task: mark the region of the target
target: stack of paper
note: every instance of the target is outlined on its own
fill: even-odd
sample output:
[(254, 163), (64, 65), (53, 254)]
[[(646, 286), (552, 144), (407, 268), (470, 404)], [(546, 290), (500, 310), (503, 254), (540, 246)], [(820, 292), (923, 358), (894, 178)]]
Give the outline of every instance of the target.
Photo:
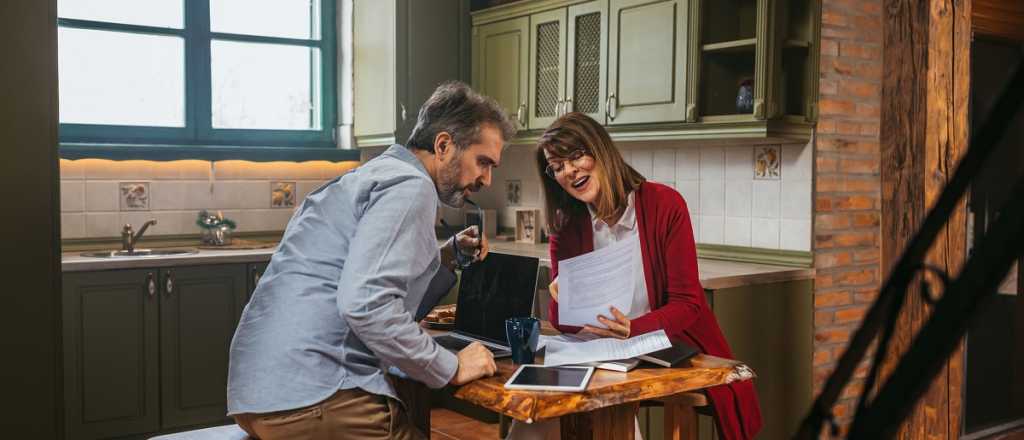
[(663, 329), (658, 331), (626, 339), (605, 338), (585, 340), (570, 335), (548, 336), (542, 336), (537, 349), (545, 346), (544, 366), (552, 366), (629, 359), (671, 347), (671, 342)]
[(635, 239), (620, 241), (595, 251), (560, 261), (558, 278), (559, 290), (559, 324), (581, 327), (588, 324), (603, 327), (597, 320), (597, 315), (611, 316), (609, 309), (612, 305), (628, 316), (631, 312), (632, 300), (636, 277), (643, 275), (636, 273), (636, 266), (633, 261), (639, 248)]

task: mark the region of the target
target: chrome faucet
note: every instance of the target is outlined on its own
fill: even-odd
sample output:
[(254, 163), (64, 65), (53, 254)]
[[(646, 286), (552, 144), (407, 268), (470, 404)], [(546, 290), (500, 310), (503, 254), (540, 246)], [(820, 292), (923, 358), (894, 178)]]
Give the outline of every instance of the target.
[(131, 224), (125, 224), (121, 232), (122, 240), (122, 251), (130, 254), (134, 252), (136, 243), (140, 240), (148, 228), (148, 227), (157, 223), (155, 218), (144, 223), (137, 233), (134, 233)]

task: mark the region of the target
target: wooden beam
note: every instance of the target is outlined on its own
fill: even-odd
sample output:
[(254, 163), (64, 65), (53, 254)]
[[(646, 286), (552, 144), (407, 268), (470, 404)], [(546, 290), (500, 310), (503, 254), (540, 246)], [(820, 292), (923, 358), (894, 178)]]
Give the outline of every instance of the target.
[[(884, 59), (881, 124), (882, 235), (889, 240), (883, 245), (882, 266), (886, 277), (950, 178), (966, 148), (967, 103), (969, 72), (969, 36), (963, 32), (969, 21), (969, 0), (885, 0)], [(962, 355), (954, 355), (900, 430), (899, 438), (956, 438), (959, 433), (960, 392), (962, 381)], [(889, 351), (882, 368), (883, 378), (891, 372), (897, 356), (905, 352), (931, 312), (916, 282), (908, 290)], [(962, 201), (926, 258), (927, 262), (953, 274), (958, 272), (966, 256), (966, 206)], [(926, 275), (933, 293), (941, 295), (941, 286), (934, 276)]]
[(972, 6), (972, 28), (978, 35), (1019, 42), (1024, 42), (1024, 2), (1017, 0), (971, 0)]

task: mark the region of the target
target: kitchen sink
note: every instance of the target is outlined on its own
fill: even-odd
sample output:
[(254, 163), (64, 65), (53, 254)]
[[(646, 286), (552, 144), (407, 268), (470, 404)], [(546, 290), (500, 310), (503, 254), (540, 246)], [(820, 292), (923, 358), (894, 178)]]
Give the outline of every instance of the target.
[(157, 257), (181, 255), (195, 254), (199, 251), (193, 248), (179, 249), (135, 249), (134, 251), (116, 250), (85, 252), (80, 255), (87, 257), (102, 258), (124, 258), (147, 257)]

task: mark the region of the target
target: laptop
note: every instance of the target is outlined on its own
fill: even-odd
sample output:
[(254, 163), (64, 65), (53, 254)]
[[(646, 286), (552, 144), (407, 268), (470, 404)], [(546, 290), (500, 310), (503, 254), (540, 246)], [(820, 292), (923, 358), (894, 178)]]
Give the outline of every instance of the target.
[(459, 288), (454, 329), (448, 333), (435, 336), (435, 340), (446, 349), (457, 352), (475, 341), (480, 342), (498, 358), (510, 356), (505, 330), (505, 319), (531, 316), (537, 281), (539, 260), (537, 258), (490, 252), (485, 259), (462, 271)]

